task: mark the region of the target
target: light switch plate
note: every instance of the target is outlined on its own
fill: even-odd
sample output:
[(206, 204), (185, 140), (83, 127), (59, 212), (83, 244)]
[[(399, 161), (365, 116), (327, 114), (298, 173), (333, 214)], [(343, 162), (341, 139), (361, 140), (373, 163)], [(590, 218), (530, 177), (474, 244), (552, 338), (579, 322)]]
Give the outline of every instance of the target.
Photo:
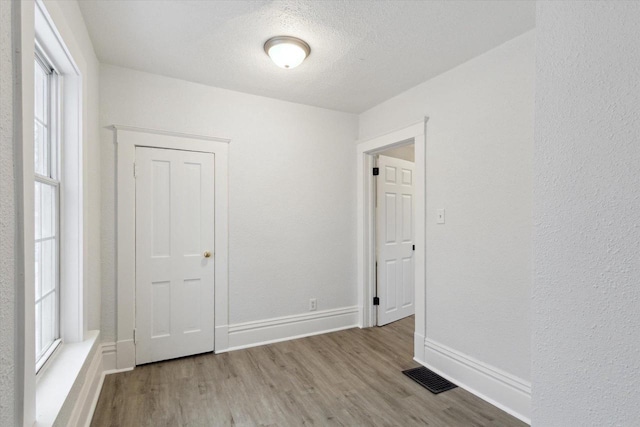
[(437, 224), (444, 224), (445, 222), (445, 209), (437, 209)]

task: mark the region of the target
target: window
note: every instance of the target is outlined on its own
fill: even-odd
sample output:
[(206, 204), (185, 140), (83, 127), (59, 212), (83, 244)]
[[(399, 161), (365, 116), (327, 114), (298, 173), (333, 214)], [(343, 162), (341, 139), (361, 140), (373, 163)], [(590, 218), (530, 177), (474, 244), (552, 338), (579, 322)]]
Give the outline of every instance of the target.
[(86, 208), (84, 178), (89, 173), (83, 166), (83, 72), (89, 65), (83, 61), (80, 69), (73, 56), (83, 59), (78, 45), (67, 46), (42, 0), (31, 3), (34, 14), (34, 30), (33, 50), (24, 43), (22, 53), (30, 52), (27, 59), (33, 68), (24, 79), (34, 91), (24, 105), (34, 102), (25, 116), (33, 114), (33, 127), (24, 132), (24, 147), (29, 156), (23, 158), (24, 200), (25, 257), (31, 264), (25, 281), (28, 285), (23, 308), (26, 319), (24, 362), (25, 366), (23, 406), (25, 424), (33, 425), (36, 417), (40, 423), (49, 424), (56, 419), (71, 395), (71, 390), (78, 384), (83, 370), (89, 368), (91, 354), (95, 354), (99, 333), (88, 329), (86, 310), (90, 295), (84, 270), (88, 256), (84, 243), (88, 238), (85, 228), (84, 213)]
[(60, 285), (60, 241), (59, 237), (60, 197), (60, 169), (58, 87), (58, 74), (42, 54), (36, 51), (35, 66), (34, 109), (34, 162), (35, 182), (34, 194), (35, 240), (35, 333), (36, 371), (40, 369), (60, 342), (60, 315), (59, 311)]

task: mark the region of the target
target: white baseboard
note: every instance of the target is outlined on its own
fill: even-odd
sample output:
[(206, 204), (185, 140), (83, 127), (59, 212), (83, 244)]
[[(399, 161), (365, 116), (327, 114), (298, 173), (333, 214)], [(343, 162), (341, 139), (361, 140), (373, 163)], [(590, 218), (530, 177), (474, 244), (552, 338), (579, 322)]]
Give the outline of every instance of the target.
[(299, 338), (356, 327), (358, 323), (358, 306), (320, 311), (244, 323), (228, 326), (228, 347), (224, 349), (216, 349), (216, 353), (236, 350)]
[(102, 356), (102, 367), (103, 371), (111, 371), (117, 369), (117, 346), (115, 342), (110, 342), (101, 344)]
[(228, 338), (229, 326), (227, 325), (219, 325), (221, 326), (216, 325), (214, 335), (214, 352), (217, 353), (223, 352), (225, 350), (229, 347), (229, 336)]
[(414, 333), (414, 358), (417, 360), (424, 360), (425, 346), (425, 338), (422, 334)]
[(135, 367), (135, 347), (133, 339), (126, 340), (116, 341), (116, 369), (127, 369)]
[(526, 423), (530, 425), (531, 407), (531, 383), (480, 361), (451, 348), (427, 338), (424, 342), (424, 358), (420, 359), (417, 352), (415, 360), (450, 381)]

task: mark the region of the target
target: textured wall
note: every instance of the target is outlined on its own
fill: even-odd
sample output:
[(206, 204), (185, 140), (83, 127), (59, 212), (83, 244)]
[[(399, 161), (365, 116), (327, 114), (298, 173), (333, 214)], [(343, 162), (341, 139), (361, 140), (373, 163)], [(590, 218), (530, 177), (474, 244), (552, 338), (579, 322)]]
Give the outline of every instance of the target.
[(637, 426), (640, 417), (640, 185), (640, 2), (540, 2), (537, 9), (536, 120), (534, 197), (534, 218), (533, 357), (533, 424), (541, 426)]
[(13, 148), (14, 132), (14, 70), (15, 62), (13, 52), (12, 31), (14, 27), (12, 20), (13, 10), (17, 3), (6, 1), (0, 1), (0, 426), (14, 426), (16, 413), (15, 408), (16, 367), (15, 363), (16, 333), (16, 279), (15, 258), (16, 216), (14, 176), (14, 152)]
[[(458, 67), (420, 85), (360, 115), (360, 134), (363, 138), (401, 127), (426, 115), (430, 117), (427, 128), (427, 337), (487, 364), (505, 371), (526, 381), (530, 380), (530, 321), (529, 316), (531, 273), (531, 200), (533, 144), (534, 32), (529, 32)], [(435, 219), (437, 208), (446, 208), (446, 223), (438, 226)]]
[[(229, 154), (229, 302), (230, 324), (308, 312), (309, 298), (317, 298), (318, 310), (356, 305), (355, 212), (355, 149), (353, 142), (357, 136), (357, 116), (215, 88), (112, 66), (101, 66), (101, 126), (119, 124), (232, 138)], [(103, 271), (103, 340), (115, 340), (115, 147), (111, 130), (102, 129)]]

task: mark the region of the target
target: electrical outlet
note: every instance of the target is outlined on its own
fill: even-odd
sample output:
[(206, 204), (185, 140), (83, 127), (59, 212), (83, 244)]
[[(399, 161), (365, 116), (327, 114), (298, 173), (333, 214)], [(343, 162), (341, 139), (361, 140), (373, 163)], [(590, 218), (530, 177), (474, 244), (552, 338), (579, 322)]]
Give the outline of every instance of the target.
[(317, 307), (317, 299), (313, 298), (309, 300), (309, 311), (316, 311)]

